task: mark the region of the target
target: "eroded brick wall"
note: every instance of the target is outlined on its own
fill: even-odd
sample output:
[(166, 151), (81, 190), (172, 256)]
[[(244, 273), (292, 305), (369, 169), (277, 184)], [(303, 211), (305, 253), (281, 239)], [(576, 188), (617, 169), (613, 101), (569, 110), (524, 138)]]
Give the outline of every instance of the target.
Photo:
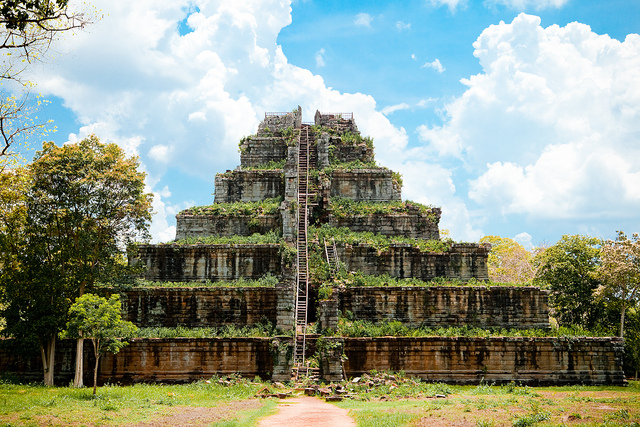
[(147, 280), (168, 281), (200, 281), (209, 280), (214, 281), (243, 279), (257, 279), (268, 273), (276, 276), (281, 274), (281, 265), (279, 253), (279, 245), (271, 244), (214, 245), (139, 245), (138, 258), (132, 262), (141, 262), (147, 267), (144, 276)]
[(336, 217), (330, 213), (328, 221), (329, 225), (333, 227), (346, 227), (357, 232), (368, 232), (377, 233), (388, 236), (402, 236), (417, 239), (440, 239), (438, 226), (440, 214), (440, 209), (436, 209), (437, 213), (437, 221), (434, 221), (426, 215), (420, 215), (419, 213), (391, 214), (352, 215), (347, 217)]
[(390, 246), (387, 251), (381, 253), (369, 244), (361, 244), (346, 247), (338, 246), (338, 253), (340, 261), (345, 263), (349, 271), (360, 271), (364, 274), (371, 275), (381, 275), (386, 274), (398, 278), (416, 278), (427, 281), (437, 277), (465, 280), (474, 278), (480, 280), (488, 280), (487, 258), (491, 246), (480, 244), (454, 244), (448, 252), (442, 253), (422, 252), (417, 248), (407, 244), (395, 244)]
[(344, 316), (348, 311), (354, 320), (364, 320), (375, 322), (397, 320), (410, 327), (464, 326), (515, 328), (549, 328), (548, 291), (533, 287), (482, 287), (462, 286), (460, 287), (352, 287), (342, 290), (339, 294), (339, 310)]
[(217, 175), (215, 178), (215, 194), (215, 203), (252, 202), (261, 201), (270, 198), (275, 198), (283, 196), (285, 191), (283, 170), (236, 170), (224, 175)]
[(623, 340), (619, 338), (450, 338), (442, 337), (407, 338), (384, 337), (380, 338), (344, 338), (344, 373), (347, 378), (358, 376), (373, 369), (399, 371), (431, 381), (459, 384), (477, 384), (483, 379), (488, 382), (505, 383), (513, 381), (529, 385), (602, 384), (622, 385), (625, 380), (622, 368)]
[(233, 325), (239, 327), (250, 326), (264, 321), (268, 321), (275, 325), (277, 320), (278, 295), (275, 288), (219, 288), (139, 288), (121, 293), (121, 298), (123, 313), (123, 318), (134, 323), (137, 327), (173, 327), (180, 326), (192, 328), (199, 327), (217, 327)]
[(272, 161), (276, 162), (287, 158), (287, 143), (284, 137), (265, 137), (253, 136), (243, 140), (240, 145), (241, 159), (241, 164), (243, 168), (254, 167), (266, 164)]
[(282, 220), (280, 214), (253, 216), (246, 215), (230, 216), (226, 216), (199, 214), (178, 214), (176, 217), (176, 240), (192, 237), (215, 236), (249, 236), (255, 233), (259, 233), (264, 234), (272, 230), (278, 231), (282, 229)]
[(332, 172), (330, 194), (331, 197), (341, 197), (359, 201), (375, 201), (380, 202), (401, 200), (401, 189), (394, 184), (392, 177), (392, 171), (384, 169), (362, 169), (360, 170), (337, 170)]

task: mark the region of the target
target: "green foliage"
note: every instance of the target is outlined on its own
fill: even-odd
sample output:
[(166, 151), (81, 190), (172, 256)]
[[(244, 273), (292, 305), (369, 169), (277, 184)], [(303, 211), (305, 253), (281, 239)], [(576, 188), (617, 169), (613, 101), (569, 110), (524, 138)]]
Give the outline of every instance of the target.
[(549, 288), (552, 292), (550, 296), (550, 305), (552, 309), (552, 315), (563, 325), (575, 324), (588, 328), (594, 328), (601, 319), (604, 309), (604, 305), (594, 300), (593, 293), (600, 284), (595, 275), (600, 261), (600, 239), (581, 235), (564, 235), (557, 243), (540, 252), (534, 258), (534, 264), (537, 269), (534, 284)]
[(563, 337), (568, 338), (590, 336), (598, 336), (594, 333), (577, 327), (562, 327), (557, 330), (537, 329), (480, 328), (471, 326), (451, 327), (428, 327), (412, 328), (404, 325), (398, 321), (389, 321), (376, 323), (360, 320), (354, 321), (340, 318), (336, 336), (351, 337), (380, 337), (384, 336), (407, 337), (480, 337), (484, 338), (495, 337)]
[(374, 160), (368, 162), (364, 162), (358, 159), (350, 162), (335, 162), (330, 164), (330, 166), (324, 168), (320, 173), (330, 176), (332, 172), (337, 171), (349, 171), (365, 169), (386, 169), (386, 168), (378, 166)]
[(522, 284), (518, 284), (501, 282), (481, 281), (474, 279), (463, 281), (459, 279), (451, 279), (439, 277), (429, 281), (425, 281), (415, 278), (400, 278), (392, 277), (387, 274), (379, 275), (366, 275), (359, 271), (351, 272), (341, 270), (326, 284), (335, 287), (403, 287), (464, 286), (489, 287), (493, 286), (514, 287), (524, 286)]
[[(144, 192), (144, 173), (137, 171), (139, 163), (136, 157), (127, 158), (123, 150), (115, 144), (102, 144), (94, 135), (78, 143), (58, 147), (51, 143), (45, 143), (26, 170), (28, 182), (24, 181), (19, 185), (25, 190), (23, 198), (5, 202), (15, 214), (9, 213), (1, 219), (6, 221), (2, 230), (2, 272), (0, 276), (0, 294), (3, 316), (6, 320), (5, 334), (26, 340), (37, 338), (42, 349), (53, 349), (57, 334), (64, 327), (69, 309), (75, 297), (90, 289), (96, 281), (106, 282), (117, 281), (134, 270), (125, 262), (125, 247), (136, 239), (147, 237), (151, 216), (151, 195)], [(52, 367), (47, 370), (47, 375), (52, 375)]]
[(505, 282), (528, 283), (533, 280), (535, 273), (533, 262), (533, 254), (528, 251), (517, 242), (509, 238), (505, 238), (498, 236), (484, 236), (479, 243), (488, 243), (492, 244), (488, 259), (489, 276), (493, 282)]
[(514, 421), (512, 425), (515, 427), (525, 427), (532, 426), (538, 423), (549, 420), (551, 416), (548, 412), (537, 412), (529, 414), (519, 417), (517, 417)]
[(108, 352), (117, 353), (129, 343), (121, 340), (134, 334), (138, 328), (130, 322), (122, 320), (119, 296), (114, 294), (108, 299), (93, 294), (87, 293), (76, 299), (75, 303), (69, 308), (69, 320), (66, 325), (66, 329), (60, 333), (62, 338), (72, 338), (77, 339), (81, 338), (90, 339), (92, 343), (96, 360), (94, 368), (94, 383), (93, 394), (96, 395), (97, 379), (97, 374), (100, 356)]
[(254, 244), (280, 244), (283, 242), (282, 238), (277, 231), (272, 230), (265, 234), (255, 233), (250, 236), (241, 236), (237, 235), (229, 236), (206, 236), (190, 237), (165, 243), (163, 244), (178, 245), (214, 244), (221, 245)]
[(188, 328), (180, 326), (174, 328), (160, 327), (155, 327), (141, 328), (136, 332), (136, 337), (141, 338), (175, 338), (179, 337), (194, 338), (227, 338), (250, 337), (270, 337), (278, 335), (278, 333), (273, 325), (267, 321), (262, 322), (251, 326), (238, 327), (233, 325), (223, 327), (201, 328)]
[(282, 159), (277, 161), (272, 160), (264, 164), (259, 165), (250, 167), (246, 167), (243, 169), (248, 170), (279, 170), (284, 169), (284, 168), (286, 164), (286, 159)]
[(332, 197), (330, 203), (331, 214), (338, 218), (348, 218), (357, 215), (389, 215), (404, 214), (417, 211), (420, 215), (427, 216), (433, 223), (438, 221), (437, 215), (433, 212), (434, 206), (428, 206), (418, 203), (410, 201), (371, 202), (369, 201), (355, 201), (351, 199), (339, 197)]
[[(208, 280), (203, 282), (181, 282), (159, 281), (151, 281), (140, 279), (135, 280), (129, 287), (118, 287), (119, 290), (134, 288), (185, 288), (208, 287), (238, 288), (255, 287), (275, 287), (279, 281), (278, 277), (268, 273), (262, 277), (254, 280), (242, 278), (231, 281), (219, 281), (213, 282)], [(109, 286), (101, 286), (104, 287), (109, 288)]]
[(195, 206), (182, 211), (177, 215), (213, 215), (226, 217), (237, 216), (252, 216), (256, 217), (262, 215), (272, 215), (277, 213), (282, 200), (281, 196), (280, 198), (276, 198), (266, 199), (262, 201), (254, 202), (217, 203), (206, 206)]
[(336, 244), (347, 244), (351, 245), (362, 244), (366, 244), (370, 245), (380, 253), (387, 251), (392, 244), (408, 244), (418, 249), (422, 252), (432, 252), (441, 253), (446, 252), (450, 249), (453, 242), (452, 240), (436, 240), (414, 239), (398, 236), (386, 236), (369, 232), (356, 232), (352, 231), (346, 227), (335, 228), (325, 224), (320, 227), (309, 227), (308, 234), (312, 249), (320, 249), (320, 242), (335, 240)]

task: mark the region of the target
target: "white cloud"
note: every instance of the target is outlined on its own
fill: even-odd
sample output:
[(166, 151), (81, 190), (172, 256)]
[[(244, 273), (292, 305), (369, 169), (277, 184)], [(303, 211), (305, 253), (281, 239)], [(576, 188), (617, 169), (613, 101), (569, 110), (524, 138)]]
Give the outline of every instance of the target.
[(324, 56), (325, 54), (325, 50), (326, 49), (322, 48), (321, 49), (317, 51), (315, 56), (316, 64), (317, 67), (321, 67), (325, 66)]
[(430, 0), (431, 4), (437, 7), (443, 6), (447, 6), (452, 12), (456, 10), (459, 6), (461, 7), (465, 7), (467, 3), (467, 0)]
[(526, 232), (523, 232), (518, 234), (512, 239), (524, 247), (526, 250), (530, 250), (534, 247), (532, 243), (532, 236)]
[(400, 110), (409, 109), (410, 107), (409, 105), (405, 103), (401, 103), (401, 104), (392, 105), (384, 107), (381, 111), (384, 115), (388, 115), (391, 114), (396, 111)]
[(512, 9), (523, 11), (530, 8), (534, 8), (536, 10), (540, 10), (550, 8), (560, 8), (564, 6), (570, 0), (486, 0), (486, 3), (490, 5), (493, 4), (497, 4), (505, 6)]
[(396, 21), (395, 26), (397, 31), (401, 32), (402, 31), (411, 29), (411, 23), (405, 23), (401, 21)]
[(442, 73), (446, 70), (445, 69), (437, 57), (434, 61), (423, 64), (421, 68), (430, 68), (438, 72), (438, 73)]
[(464, 94), (445, 107), (445, 123), (441, 126), (420, 126), (418, 132), (425, 145), (423, 149), (461, 158), (467, 169), (477, 174), (470, 182), (469, 197), (485, 210), (485, 214), (520, 215), (539, 220), (560, 219), (576, 222), (616, 218), (621, 219), (637, 217), (640, 206), (640, 164), (634, 160), (640, 157), (640, 147), (637, 143), (640, 130), (640, 36), (631, 34), (622, 42), (595, 33), (586, 25), (578, 23), (542, 28), (538, 17), (521, 14), (509, 24), (492, 25), (483, 32), (474, 44), (475, 53), (484, 71), (463, 81), (467, 88)]
[(413, 60), (417, 60), (417, 58), (415, 54), (411, 54), (411, 59)]
[(358, 26), (361, 26), (370, 27), (373, 19), (368, 13), (358, 13), (354, 19), (354, 24)]

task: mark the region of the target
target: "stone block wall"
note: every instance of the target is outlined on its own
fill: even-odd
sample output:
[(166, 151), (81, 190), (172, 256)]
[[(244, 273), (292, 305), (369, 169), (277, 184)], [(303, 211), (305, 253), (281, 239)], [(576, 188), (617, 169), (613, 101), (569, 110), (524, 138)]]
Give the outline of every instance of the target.
[(337, 144), (333, 150), (333, 155), (336, 161), (343, 163), (352, 162), (358, 160), (366, 163), (374, 160), (374, 152), (373, 148), (368, 147), (364, 144), (356, 145), (351, 145)]
[(273, 369), (273, 362), (269, 347), (270, 338), (174, 338), (170, 339), (134, 339), (117, 354), (107, 354), (102, 358), (99, 373), (101, 381), (128, 384), (140, 382), (163, 382), (176, 383), (207, 379), (214, 375), (226, 375), (238, 373), (246, 377), (259, 376), (268, 380)]
[(225, 216), (201, 214), (200, 215), (178, 214), (176, 217), (176, 240), (192, 237), (213, 236), (232, 236), (236, 235), (243, 236), (249, 236), (255, 233), (259, 233), (264, 234), (272, 230), (282, 230), (282, 220), (280, 214), (253, 216), (246, 215), (230, 216)]
[(270, 198), (275, 198), (283, 196), (285, 191), (284, 178), (283, 170), (277, 169), (272, 170), (235, 170), (215, 177), (215, 194), (215, 203), (252, 202), (261, 201)]
[(604, 384), (623, 385), (625, 380), (622, 368), (623, 351), (623, 340), (619, 338), (492, 338), (436, 337), (413, 338), (384, 337), (380, 338), (344, 338), (344, 345), (344, 373), (347, 378), (358, 376), (373, 369), (398, 371), (430, 381), (457, 384), (477, 384), (483, 379), (488, 382), (505, 383), (513, 381), (527, 385)]
[(375, 322), (397, 320), (410, 327), (469, 326), (511, 328), (549, 328), (548, 291), (533, 287), (474, 287), (470, 286), (450, 287), (349, 287), (339, 292), (334, 290), (339, 296), (339, 311), (343, 316), (349, 311), (354, 320), (365, 320)]
[(357, 232), (368, 232), (377, 233), (388, 236), (403, 236), (416, 239), (439, 239), (439, 227), (440, 209), (435, 208), (434, 212), (437, 216), (438, 221), (433, 221), (427, 216), (416, 212), (412, 212), (404, 214), (390, 214), (352, 215), (348, 217), (336, 217), (330, 213), (328, 219), (329, 225), (333, 227), (346, 227)]
[(379, 202), (396, 201), (401, 201), (401, 189), (394, 184), (392, 177), (392, 171), (380, 168), (381, 169), (338, 170), (331, 172), (331, 178), (330, 197), (341, 197), (359, 201), (375, 201)]
[(138, 288), (120, 293), (124, 319), (132, 322), (139, 327), (172, 327), (181, 326), (190, 328), (205, 327), (217, 327), (234, 325), (239, 327), (250, 326), (267, 320), (275, 325), (277, 318), (278, 294), (275, 288), (261, 288), (257, 287), (245, 288)]
[(316, 111), (314, 118), (315, 125), (327, 127), (335, 130), (339, 132), (358, 132), (358, 130), (352, 113), (325, 113), (323, 114), (318, 111)]
[(198, 245), (140, 245), (138, 251), (138, 258), (132, 262), (143, 263), (146, 267), (144, 279), (155, 281), (202, 281), (209, 280), (214, 281), (243, 279), (257, 279), (269, 273), (278, 277), (282, 271), (279, 251), (280, 247), (276, 244), (208, 245), (200, 244)]
[(359, 271), (367, 275), (381, 275), (386, 274), (398, 278), (416, 278), (427, 281), (436, 277), (455, 278), (466, 280), (473, 278), (480, 280), (488, 280), (487, 256), (491, 245), (477, 244), (454, 244), (447, 253), (420, 252), (417, 248), (407, 244), (395, 244), (390, 246), (387, 252), (381, 253), (371, 246), (366, 244), (347, 246), (338, 246), (338, 255), (341, 262), (345, 263), (348, 271)]
[(282, 137), (261, 137), (255, 136), (244, 139), (240, 145), (240, 154), (242, 168), (255, 167), (266, 164), (272, 161), (276, 162), (287, 158), (287, 145), (286, 140)]
[(268, 134), (286, 129), (290, 127), (297, 128), (301, 128), (302, 118), (302, 110), (300, 106), (291, 112), (275, 113), (265, 113), (265, 119), (259, 124), (258, 131), (258, 135), (263, 135)]

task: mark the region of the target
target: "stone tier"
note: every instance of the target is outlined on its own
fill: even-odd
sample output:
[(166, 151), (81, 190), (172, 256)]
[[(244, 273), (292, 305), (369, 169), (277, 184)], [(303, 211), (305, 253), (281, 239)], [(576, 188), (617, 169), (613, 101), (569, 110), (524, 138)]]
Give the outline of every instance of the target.
[(408, 244), (391, 244), (387, 251), (381, 253), (369, 244), (359, 244), (350, 246), (338, 246), (338, 252), (339, 260), (345, 264), (348, 271), (358, 271), (368, 275), (387, 275), (398, 278), (415, 278), (427, 281), (440, 277), (465, 281), (474, 278), (478, 280), (489, 280), (487, 261), (490, 245), (482, 244), (453, 244), (449, 251), (444, 253), (422, 252), (417, 248)]
[(374, 169), (336, 170), (331, 173), (329, 195), (331, 197), (341, 197), (357, 201), (372, 201), (376, 202), (401, 201), (401, 188), (393, 182), (393, 178), (392, 171), (382, 168)]
[(123, 319), (133, 322), (137, 327), (174, 327), (181, 326), (189, 328), (208, 327), (220, 327), (233, 325), (238, 327), (251, 326), (266, 320), (275, 325), (277, 321), (278, 293), (276, 288), (263, 288), (204, 287), (200, 288), (138, 288), (121, 293)]
[(514, 381), (525, 385), (562, 385), (575, 384), (594, 385), (601, 384), (622, 385), (626, 383), (622, 368), (624, 345), (622, 338), (537, 338), (507, 337), (482, 338), (464, 337), (429, 337), (421, 338), (385, 337), (381, 338), (354, 338), (344, 339), (344, 376), (348, 378), (359, 376), (374, 369), (380, 371), (403, 371), (408, 375), (415, 376), (428, 381), (456, 384), (477, 384), (481, 381), (502, 384)]
[(224, 174), (215, 176), (215, 203), (252, 202), (260, 201), (271, 198), (282, 197), (285, 193), (284, 170), (276, 169), (274, 170), (240, 170), (228, 171)]
[[(323, 338), (330, 343), (328, 351), (320, 355), (322, 378), (327, 381), (356, 377), (372, 370), (403, 371), (407, 374), (427, 380), (454, 384), (503, 383), (515, 382), (527, 385), (626, 385), (622, 366), (624, 347), (622, 338), (468, 338), (426, 337), (422, 338), (382, 337), (378, 338)], [(210, 378), (214, 375), (238, 374), (251, 378), (258, 376), (276, 381), (290, 380), (292, 338), (288, 337), (270, 338), (202, 338), (134, 339), (116, 355), (109, 353), (102, 356), (98, 376), (99, 384), (149, 382), (178, 383)], [(43, 376), (39, 354), (16, 356), (17, 352), (10, 350), (11, 345), (0, 347), (0, 372), (27, 381), (40, 381)], [(56, 384), (68, 384), (73, 377), (75, 357), (75, 340), (61, 340), (56, 347), (57, 353), (55, 362)], [(92, 384), (91, 376), (94, 359), (91, 347), (88, 343), (85, 347), (85, 383)]]
[(224, 216), (205, 214), (181, 214), (176, 215), (176, 240), (192, 237), (215, 236), (249, 236), (255, 233), (264, 234), (273, 230), (278, 231), (282, 231), (282, 219), (280, 214), (252, 216), (248, 215)]
[(432, 208), (432, 216), (436, 217), (436, 221), (432, 220), (429, 215), (424, 215), (420, 213), (419, 208), (415, 207), (410, 207), (408, 213), (353, 215), (346, 217), (337, 217), (332, 214), (328, 215), (328, 224), (333, 227), (346, 227), (353, 231), (360, 232), (369, 232), (381, 234), (387, 236), (402, 236), (417, 239), (432, 239), (439, 240), (440, 238), (438, 225), (441, 214), (440, 208)]
[(241, 166), (244, 168), (255, 167), (266, 164), (270, 162), (277, 162), (287, 158), (287, 151), (288, 147), (285, 138), (281, 137), (265, 137), (253, 136), (244, 139), (240, 145), (240, 150)]
[(173, 281), (177, 282), (190, 281), (228, 281), (240, 279), (257, 279), (267, 274), (282, 275), (282, 269), (279, 252), (280, 246), (276, 244), (241, 244), (235, 245), (223, 244), (197, 245), (140, 245), (138, 251), (138, 258), (132, 262), (143, 264), (146, 268), (143, 278), (153, 281)]

